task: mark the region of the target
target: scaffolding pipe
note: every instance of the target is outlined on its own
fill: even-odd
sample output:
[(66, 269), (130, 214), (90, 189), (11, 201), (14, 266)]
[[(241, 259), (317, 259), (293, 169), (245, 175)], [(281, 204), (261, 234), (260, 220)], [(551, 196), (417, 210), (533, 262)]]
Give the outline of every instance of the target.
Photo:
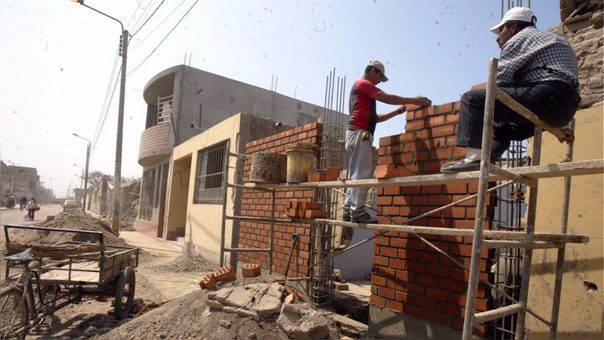
[[(390, 230), (385, 230), (374, 235), (348, 247), (347, 247), (336, 253), (334, 253), (323, 259), (315, 263), (310, 266), (311, 268), (319, 265), (323, 262), (330, 259), (335, 258), (335, 257), (364, 244), (378, 237), (382, 236)], [(413, 217), (400, 225), (407, 225), (411, 222), (433, 214), (472, 199), (478, 195), (474, 194), (451, 203), (432, 210), (420, 215)], [(489, 189), (489, 192), (496, 190), (514, 183), (515, 182), (509, 181)], [(389, 217), (383, 214), (372, 207), (366, 205), (366, 208), (369, 208), (383, 215)], [(341, 193), (338, 189), (337, 191)]]
[[(528, 248), (524, 250), (523, 267), (521, 278), (521, 283), (519, 299), (522, 304), (526, 307), (528, 302), (528, 295), (530, 280), (530, 276), (532, 261), (532, 249)], [(528, 205), (526, 229), (527, 237), (529, 240), (533, 240), (534, 238), (538, 189), (538, 184), (530, 188)], [(533, 140), (532, 165), (539, 165), (540, 161), (542, 134), (543, 129), (540, 127), (536, 127)], [(515, 335), (515, 340), (523, 340), (525, 336), (525, 325), (526, 313), (524, 309), (518, 313), (517, 326), (517, 331)]]
[(224, 264), (225, 234), (226, 222), (226, 212), (227, 202), (228, 194), (227, 196), (229, 186), (228, 183), (228, 172), (230, 156), (230, 140), (228, 140), (226, 145), (224, 158), (223, 173), (223, 193), (222, 216), (221, 224), (220, 245), (220, 266), (222, 267)]
[[(551, 320), (552, 324), (550, 330), (550, 338), (553, 339), (557, 338), (557, 334), (559, 314), (561, 300), (562, 282), (564, 270), (566, 244), (562, 244), (561, 248), (557, 251), (557, 261), (555, 281), (552, 309)], [(568, 218), (570, 201), (571, 177), (569, 176), (564, 177), (563, 190), (563, 195), (561, 221), (561, 233), (566, 234), (568, 229)], [(567, 145), (566, 150), (565, 161), (570, 162), (573, 158), (574, 141), (571, 140)], [(575, 121), (571, 120), (570, 129), (574, 132)]]
[(486, 196), (488, 188), (489, 167), (492, 139), (492, 131), (491, 127), (493, 123), (495, 105), (496, 85), (495, 80), (497, 68), (497, 58), (490, 59), (487, 85), (483, 124), (481, 154), (480, 175), (477, 193), (476, 214), (472, 247), (470, 274), (468, 285), (462, 337), (465, 340), (471, 340), (473, 337), (474, 316), (480, 268), (481, 255), (483, 236), (483, 225), (486, 206)]

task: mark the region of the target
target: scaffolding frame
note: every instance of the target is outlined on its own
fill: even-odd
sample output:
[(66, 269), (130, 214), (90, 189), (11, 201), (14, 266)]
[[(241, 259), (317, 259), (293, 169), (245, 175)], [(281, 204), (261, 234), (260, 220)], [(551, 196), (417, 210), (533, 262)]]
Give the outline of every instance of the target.
[[(384, 179), (346, 180), (292, 184), (260, 184), (246, 183), (240, 187), (248, 189), (307, 188), (329, 188), (409, 186), (478, 182), (477, 193), (460, 200), (415, 217), (402, 224), (360, 224), (329, 219), (315, 219), (313, 224), (361, 228), (380, 230), (378, 234), (330, 255), (310, 264), (311, 268), (344, 253), (389, 231), (394, 231), (411, 233), (437, 251), (467, 270), (465, 266), (418, 234), (447, 235), (472, 237), (472, 251), (462, 338), (473, 339), (473, 332), (475, 324), (496, 320), (509, 315), (518, 314), (515, 339), (524, 339), (526, 331), (525, 327), (526, 313), (530, 313), (550, 328), (552, 338), (556, 337), (558, 323), (565, 247), (566, 243), (588, 243), (589, 237), (585, 235), (573, 235), (567, 234), (568, 211), (572, 176), (599, 174), (604, 173), (604, 160), (600, 159), (572, 162), (572, 141), (568, 146), (565, 160), (561, 163), (545, 165), (539, 165), (542, 130), (544, 130), (563, 140), (569, 137), (568, 132), (551, 127), (496, 86), (495, 78), (498, 59), (491, 59), (489, 64), (482, 144), (482, 159), (479, 171), (451, 174), (424, 175)], [(536, 127), (533, 143), (532, 162), (530, 166), (514, 168), (501, 168), (490, 163), (490, 153), (495, 102), (497, 99), (533, 123)], [(526, 216), (526, 231), (506, 231), (484, 230), (483, 225), (487, 193), (512, 183), (521, 183), (527, 185), (530, 190)], [(515, 248), (524, 249), (521, 287), (519, 299), (515, 299), (488, 282), (479, 279), (480, 254), (483, 248)], [(558, 248), (558, 252), (551, 318), (547, 320), (527, 306), (531, 269), (532, 249)], [(539, 178), (564, 177), (564, 192), (560, 233), (535, 233), (536, 206)], [(477, 198), (474, 230), (405, 225), (412, 221), (438, 212), (475, 197)], [(484, 283), (515, 303), (484, 312), (476, 313), (476, 294), (479, 283)], [(504, 179), (504, 184), (488, 189), (488, 183)], [(282, 222), (293, 221), (288, 218)]]

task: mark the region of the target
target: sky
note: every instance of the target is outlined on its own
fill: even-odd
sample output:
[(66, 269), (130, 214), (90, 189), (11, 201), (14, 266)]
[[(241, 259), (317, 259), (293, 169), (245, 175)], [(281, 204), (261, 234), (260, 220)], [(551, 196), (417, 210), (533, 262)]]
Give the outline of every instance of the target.
[[(420, 95), (429, 97), (435, 105), (455, 101), (474, 84), (485, 82), (488, 60), (499, 55), (494, 33), (487, 31), (501, 19), (502, 0), (297, 0), (85, 0), (86, 4), (121, 21), (132, 37), (128, 49), (121, 178), (141, 177), (142, 167), (137, 163), (140, 138), (145, 126), (146, 106), (142, 94), (147, 82), (164, 69), (184, 63), (200, 69), (266, 89), (276, 88), (278, 93), (322, 106), (325, 100), (325, 79), (334, 68), (336, 77), (346, 78), (346, 104), (351, 83), (361, 77), (368, 60), (376, 58), (384, 62), (389, 81), (378, 86), (385, 92), (408, 97)], [(0, 5), (0, 75), (0, 158), (7, 164), (37, 168), (44, 187), (52, 188), (57, 197), (64, 197), (79, 185), (86, 157), (86, 141), (73, 136), (73, 132), (91, 141), (93, 145), (89, 170), (114, 175), (115, 164), (119, 86), (115, 86), (121, 61), (117, 53), (121, 31), (119, 23), (71, 0), (1, 0)], [(547, 29), (559, 24), (559, 0), (531, 0), (530, 4), (538, 19), (537, 28)], [(378, 125), (375, 139), (404, 132), (404, 115)], [(505, 1), (505, 10), (509, 4), (529, 6), (529, 1)], [(391, 111), (394, 107), (379, 103), (378, 112)]]

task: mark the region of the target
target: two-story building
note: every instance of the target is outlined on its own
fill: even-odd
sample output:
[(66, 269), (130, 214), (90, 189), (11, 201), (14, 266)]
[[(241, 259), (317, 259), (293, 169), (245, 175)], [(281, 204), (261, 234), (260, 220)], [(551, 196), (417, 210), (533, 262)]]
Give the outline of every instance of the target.
[[(143, 168), (139, 216), (136, 225), (137, 230), (152, 236), (169, 240), (184, 235), (184, 224), (178, 228), (178, 233), (170, 232), (164, 227), (167, 220), (166, 212), (168, 192), (176, 179), (170, 176), (179, 171), (170, 168), (174, 148), (179, 145), (239, 113), (245, 113), (245, 119), (237, 120), (237, 124), (225, 124), (228, 128), (250, 130), (241, 135), (238, 131), (218, 133), (225, 138), (215, 140), (216, 146), (210, 145), (206, 141), (194, 143), (203, 148), (202, 152), (226, 159), (228, 152), (223, 151), (212, 151), (208, 148), (224, 146), (227, 139), (235, 138), (261, 138), (263, 133), (267, 135), (274, 134), (280, 126), (300, 126), (317, 120), (324, 112), (323, 107), (314, 105), (267, 90), (184, 65), (178, 65), (160, 72), (146, 84), (143, 95), (147, 106), (146, 127), (141, 137), (138, 161)], [(195, 197), (194, 205), (208, 204), (208, 199), (199, 199), (198, 195), (184, 197)], [(248, 140), (231, 140), (232, 150)], [(203, 173), (192, 173), (198, 178), (206, 178), (209, 174)], [(190, 164), (183, 161), (172, 165)], [(251, 131), (257, 126), (263, 126), (257, 131)], [(213, 160), (217, 164), (224, 164), (223, 161)], [(275, 124), (273, 129), (266, 126)], [(187, 184), (189, 179), (182, 178)], [(197, 169), (205, 168), (201, 165)]]

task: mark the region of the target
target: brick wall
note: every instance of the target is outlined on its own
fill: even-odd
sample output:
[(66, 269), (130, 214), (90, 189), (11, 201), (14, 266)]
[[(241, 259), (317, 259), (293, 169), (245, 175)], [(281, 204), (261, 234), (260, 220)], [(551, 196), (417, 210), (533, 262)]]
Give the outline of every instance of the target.
[[(281, 274), (285, 272), (292, 241), (293, 234), (297, 233), (300, 237), (292, 254), (288, 277), (309, 276), (309, 270), (311, 235), (311, 225), (306, 223), (276, 223), (274, 229), (273, 250), (273, 271)], [(285, 153), (287, 144), (304, 143), (320, 144), (322, 125), (315, 122), (254, 141), (246, 143), (246, 154), (251, 155), (258, 152)], [(270, 223), (242, 221), (240, 225), (239, 240), (239, 246), (246, 248), (269, 248)], [(241, 216), (271, 217), (271, 193), (244, 189), (241, 207)], [(284, 217), (287, 207), (290, 200), (311, 201), (313, 197), (313, 190), (280, 189), (276, 192), (275, 211), (275, 217)], [(268, 269), (268, 254), (265, 252), (259, 253), (243, 252), (239, 254), (239, 259), (244, 262), (261, 264), (263, 268)], [(244, 182), (249, 179), (251, 167), (251, 161), (246, 161), (244, 168)]]
[[(458, 331), (462, 330), (464, 311), (469, 273), (456, 266), (451, 260), (438, 253), (411, 234), (394, 232), (389, 232), (375, 240), (373, 264), (371, 303), (376, 306), (444, 325)], [(382, 138), (380, 142), (378, 164), (392, 164), (403, 165), (412, 169), (412, 175), (419, 175), (439, 173), (440, 166), (445, 162), (458, 159), (465, 155), (465, 149), (455, 146), (455, 135), (458, 118), (459, 102), (453, 102), (407, 113), (406, 133)], [(378, 189), (377, 203), (379, 210), (400, 222), (477, 192), (477, 183), (408, 187), (387, 187)], [(429, 217), (412, 222), (411, 225), (473, 229), (476, 199), (474, 199)], [(433, 235), (422, 235), (469, 268), (472, 238)], [(487, 308), (487, 288), (479, 284), (477, 310), (482, 311)], [(485, 250), (480, 264), (481, 278), (488, 280), (487, 270), (490, 264)], [(490, 196), (485, 227), (490, 229), (495, 200)], [(379, 216), (379, 223), (391, 223), (385, 216)], [(476, 333), (482, 335), (485, 327), (477, 327)]]

